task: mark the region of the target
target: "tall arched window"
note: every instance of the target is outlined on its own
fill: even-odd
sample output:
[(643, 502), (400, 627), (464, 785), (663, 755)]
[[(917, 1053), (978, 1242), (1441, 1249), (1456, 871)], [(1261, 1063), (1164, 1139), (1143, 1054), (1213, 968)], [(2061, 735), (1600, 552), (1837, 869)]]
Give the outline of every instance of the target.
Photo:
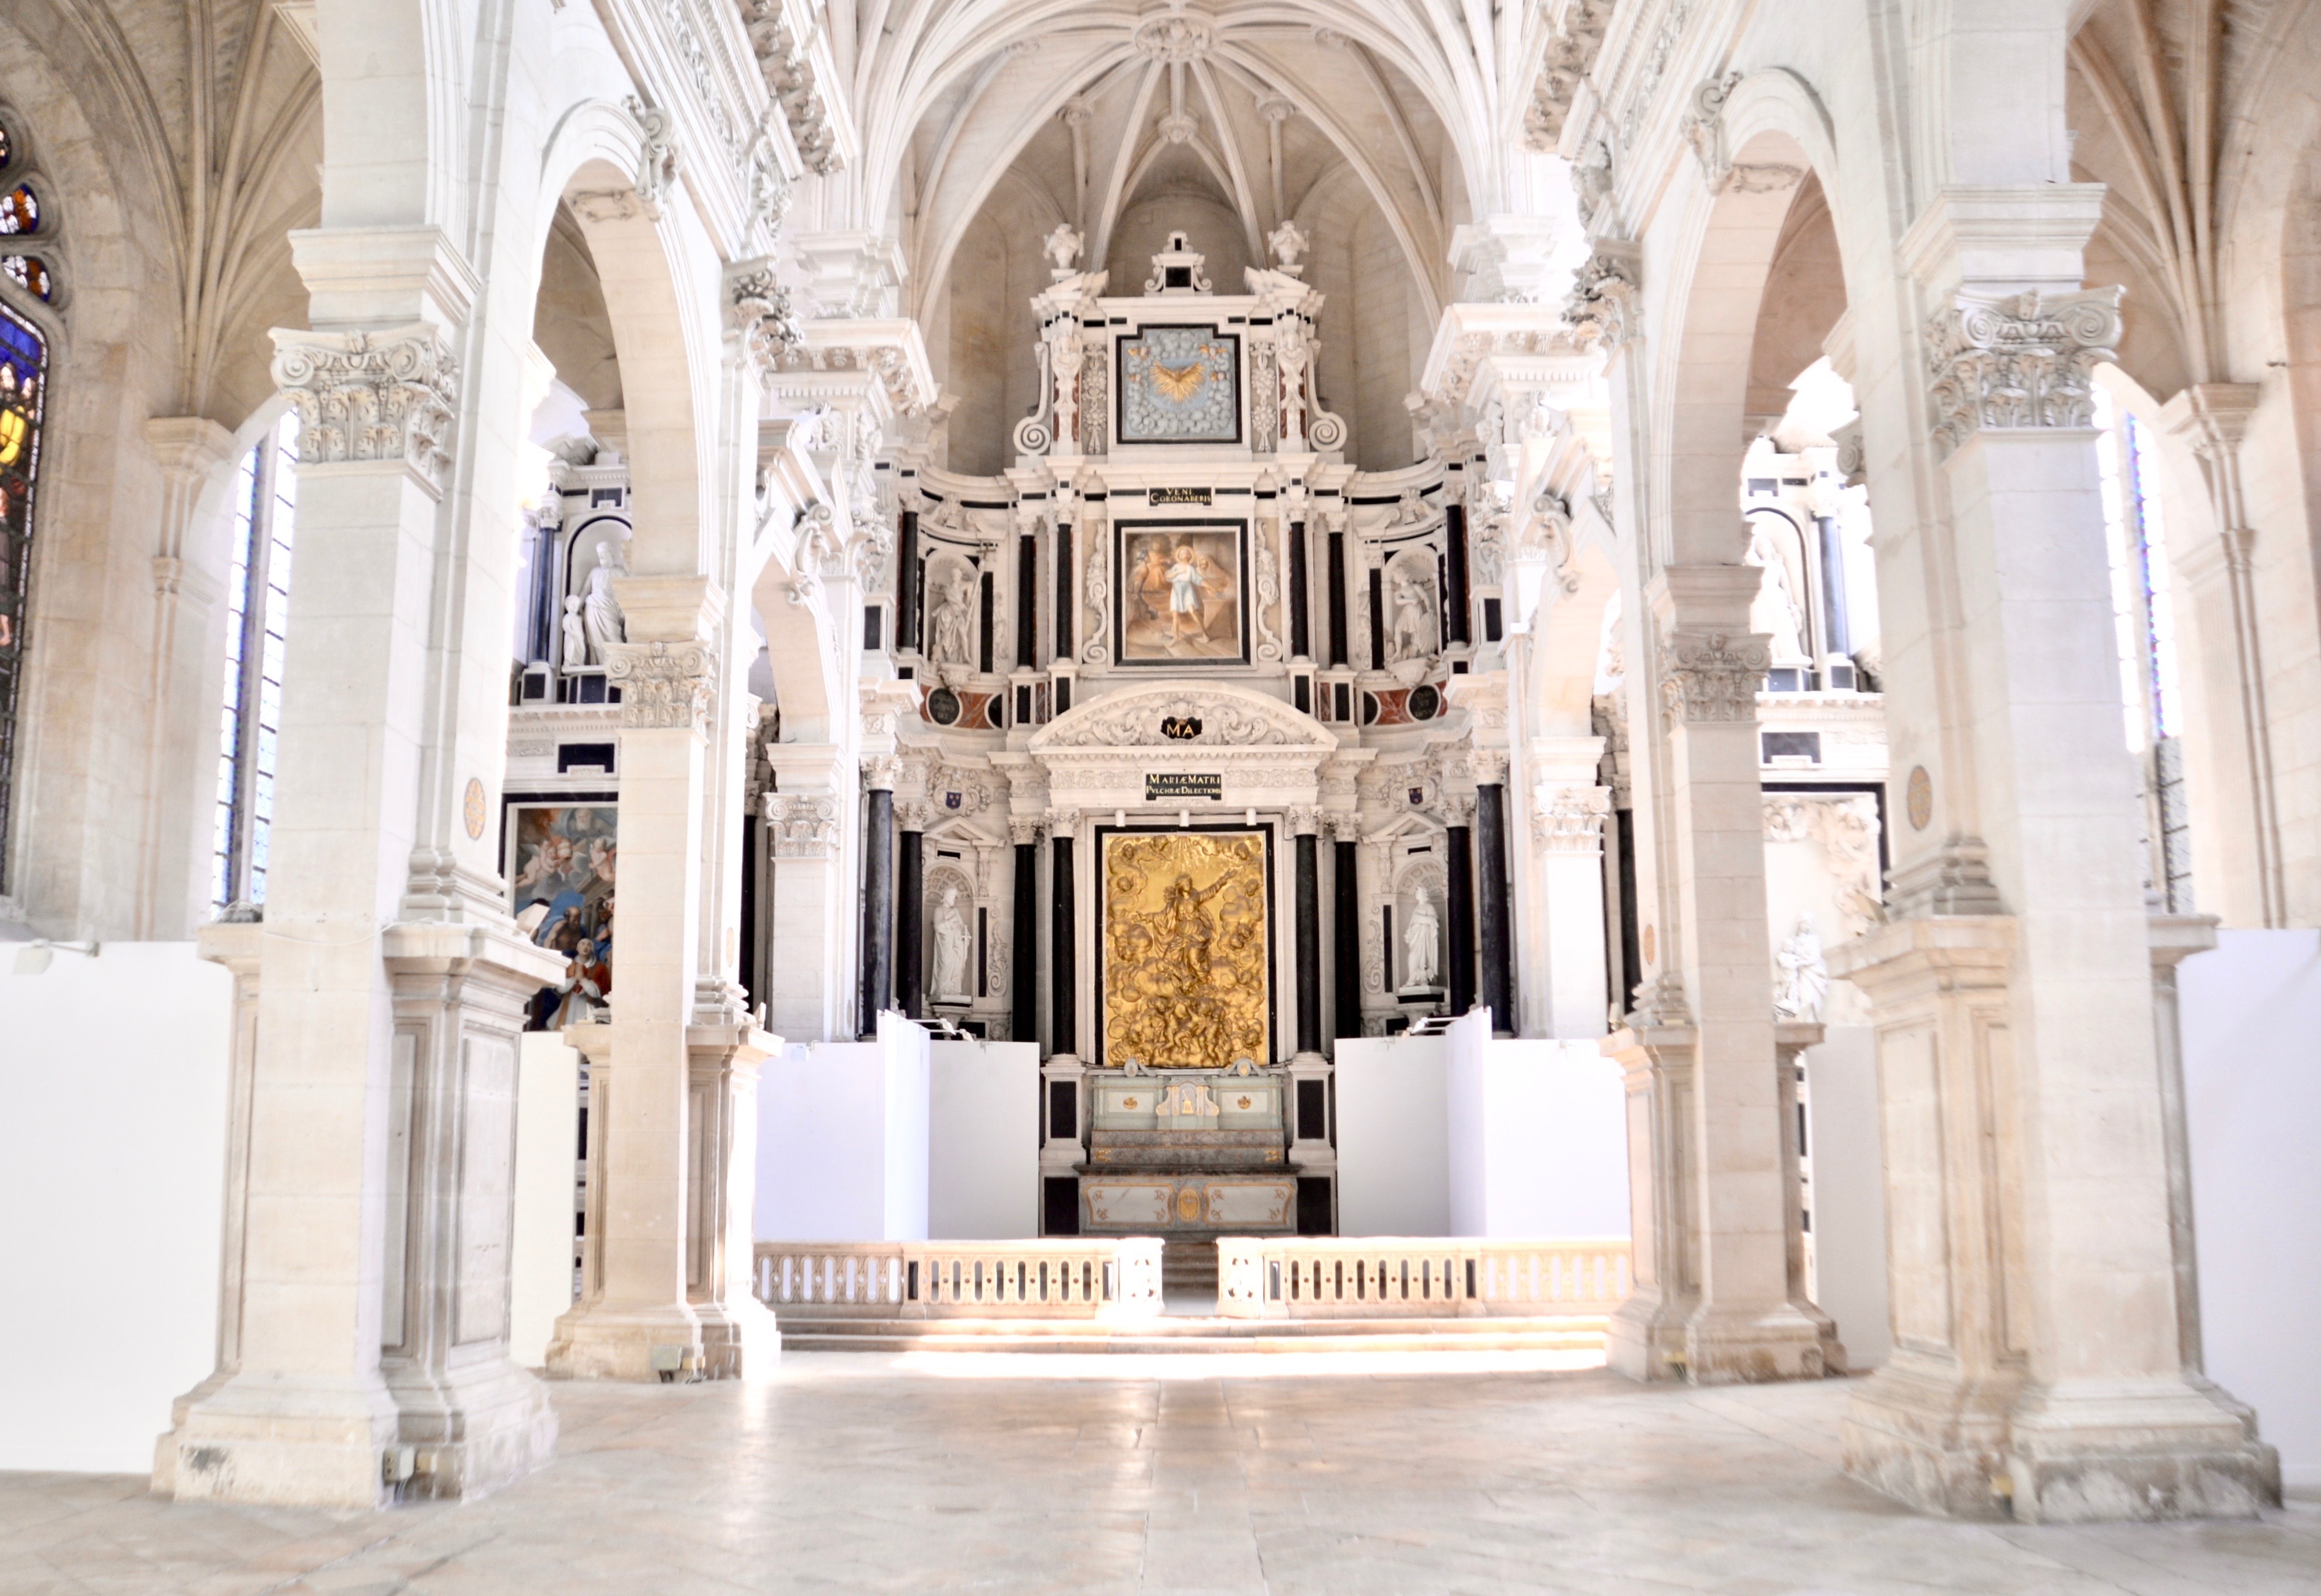
[(2169, 562), (2150, 429), (2098, 388), (2096, 401), (2099, 468), (2123, 690), (2125, 740), (2144, 766), (2150, 829), (2154, 841), (2152, 886), (2171, 912), (2192, 913), (2191, 857), (2179, 731), (2179, 688)]
[(58, 227), (51, 195), (31, 159), (19, 119), (8, 105), (0, 103), (0, 896), (14, 891), (9, 867), (34, 517), (34, 495), (42, 449), (42, 422), (48, 407), (50, 336), (38, 317), (61, 299), (55, 257)]
[(265, 901), (278, 732), (296, 500), (296, 419), (288, 413), (243, 457), (236, 477), (214, 823), (212, 898), (220, 909), (240, 902), (260, 906)]

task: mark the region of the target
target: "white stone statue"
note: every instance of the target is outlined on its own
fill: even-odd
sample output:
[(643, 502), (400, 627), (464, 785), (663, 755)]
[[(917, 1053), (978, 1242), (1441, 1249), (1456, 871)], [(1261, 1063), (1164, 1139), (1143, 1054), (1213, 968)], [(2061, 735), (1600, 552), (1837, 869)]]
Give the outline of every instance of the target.
[(1789, 565), (1779, 548), (1762, 529), (1754, 533), (1744, 563), (1761, 566), (1767, 572), (1752, 606), (1752, 627), (1770, 635), (1770, 657), (1776, 666), (1795, 666), (1811, 663), (1804, 644), (1805, 615), (1792, 588)]
[(1816, 1023), (1822, 1018), (1830, 980), (1822, 944), (1808, 915), (1799, 915), (1796, 929), (1777, 952), (1776, 960), (1779, 974), (1775, 986), (1774, 1007), (1777, 1019)]
[(1431, 657), (1435, 650), (1431, 603), (1422, 585), (1405, 570), (1394, 575), (1391, 600), (1391, 624), (1388, 648), (1389, 663)]
[(959, 902), (959, 888), (947, 884), (942, 890), (934, 922), (933, 997), (936, 1001), (969, 1001), (973, 995), (969, 989), (969, 973), (974, 941), (971, 927)]
[(1431, 895), (1424, 886), (1416, 889), (1415, 902), (1402, 939), (1405, 967), (1404, 988), (1430, 988), (1438, 985), (1440, 927)]
[(975, 621), (974, 584), (966, 571), (955, 567), (944, 586), (943, 596), (934, 610), (928, 655), (934, 662), (965, 667), (972, 664)]
[(1284, 220), (1266, 239), (1277, 268), (1288, 275), (1297, 276), (1302, 271), (1297, 258), (1310, 249), (1310, 240), (1292, 220)]
[(1083, 249), (1083, 238), (1081, 233), (1066, 223), (1060, 222), (1043, 240), (1042, 249), (1050, 261), (1054, 274), (1060, 277), (1073, 275), (1076, 262)]
[(588, 648), (586, 627), (581, 614), (582, 600), (578, 595), (568, 595), (563, 603), (565, 611), (561, 622), (562, 647), (561, 658), (563, 667), (568, 670), (587, 664)]
[(609, 658), (609, 646), (625, 641), (624, 616), (611, 586), (614, 579), (627, 575), (625, 550), (619, 539), (606, 537), (596, 544), (597, 564), (589, 575), (583, 612), (588, 647), (587, 663), (602, 665)]

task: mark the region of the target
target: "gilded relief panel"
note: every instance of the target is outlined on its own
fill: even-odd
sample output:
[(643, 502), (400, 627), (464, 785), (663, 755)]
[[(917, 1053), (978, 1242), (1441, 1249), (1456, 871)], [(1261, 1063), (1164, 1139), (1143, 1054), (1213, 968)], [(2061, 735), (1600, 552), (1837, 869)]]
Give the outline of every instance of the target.
[(1257, 1066), (1269, 1063), (1270, 971), (1267, 929), (1266, 844), (1262, 832), (1112, 833), (1104, 839), (1104, 1063), (1118, 1067), (1133, 1058), (1146, 1068), (1224, 1068), (1243, 1060)]

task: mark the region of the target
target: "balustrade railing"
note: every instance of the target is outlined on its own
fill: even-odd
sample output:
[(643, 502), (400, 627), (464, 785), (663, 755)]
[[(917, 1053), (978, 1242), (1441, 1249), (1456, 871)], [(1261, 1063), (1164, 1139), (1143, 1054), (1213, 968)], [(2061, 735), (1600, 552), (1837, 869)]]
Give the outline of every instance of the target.
[(971, 1241), (823, 1243), (760, 1241), (754, 1250), (753, 1293), (778, 1315), (894, 1319), (1015, 1317), (1087, 1319), (1157, 1314), (1161, 1309), (1161, 1243), (1155, 1238)]
[(1579, 1317), (1609, 1315), (1628, 1294), (1632, 1284), (1629, 1242), (1625, 1238), (1587, 1238), (1528, 1241), (1449, 1238), (1219, 1238), (1219, 1314), (1229, 1318)]

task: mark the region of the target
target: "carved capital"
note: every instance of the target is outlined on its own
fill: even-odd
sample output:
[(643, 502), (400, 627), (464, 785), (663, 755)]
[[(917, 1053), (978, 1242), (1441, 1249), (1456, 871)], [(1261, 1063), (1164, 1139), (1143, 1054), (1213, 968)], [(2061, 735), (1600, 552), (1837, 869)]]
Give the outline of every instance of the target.
[(1471, 793), (1444, 793), (1437, 802), (1436, 810), (1446, 825), (1452, 828), (1465, 828), (1471, 825), (1475, 809), (1475, 800)]
[(1040, 819), (1010, 818), (1008, 824), (1011, 841), (1017, 846), (1034, 846), (1041, 840), (1044, 830), (1044, 824)]
[(933, 821), (933, 808), (930, 803), (915, 800), (896, 804), (897, 825), (900, 830), (924, 832)]
[(1509, 766), (1508, 757), (1504, 750), (1485, 748), (1471, 751), (1468, 757), (1470, 772), (1474, 782), (1479, 785), (1506, 785)]
[(1640, 331), (1637, 304), (1641, 284), (1635, 262), (1624, 255), (1598, 249), (1574, 276), (1574, 286), (1564, 309), (1575, 340), (1583, 344), (1599, 341), (1615, 349), (1632, 340)]
[(1051, 837), (1069, 839), (1075, 834), (1080, 817), (1079, 811), (1074, 808), (1060, 807), (1047, 810), (1046, 825)]
[(1332, 812), (1326, 818), (1333, 840), (1343, 843), (1352, 843), (1361, 841), (1363, 832), (1362, 820), (1359, 813), (1349, 812)]
[(1679, 633), (1661, 651), (1661, 668), (1663, 725), (1753, 721), (1756, 712), (1755, 697), (1770, 662), (1769, 638), (1763, 634)]
[(272, 376), (299, 418), (299, 455), (301, 465), (399, 461), (437, 494), (447, 478), (451, 430), (458, 402), (457, 361), (441, 331), (426, 323), (390, 330), (339, 333), (276, 329)]
[(1323, 812), (1318, 806), (1295, 805), (1287, 809), (1286, 815), (1292, 835), (1300, 837), (1316, 835), (1321, 828)]
[(767, 822), (774, 857), (778, 859), (828, 859), (835, 857), (839, 842), (839, 824), (835, 800), (825, 794), (772, 793), (764, 797), (763, 815)]
[(902, 761), (897, 757), (881, 755), (865, 758), (860, 766), (864, 788), (872, 791), (885, 790), (891, 793), (900, 774)]
[(1611, 808), (1611, 792), (1602, 787), (1543, 787), (1538, 791), (1531, 824), (1534, 842), (1544, 853), (1595, 855), (1601, 851), (1603, 828)]
[(707, 713), (715, 685), (715, 654), (704, 643), (650, 641), (605, 644), (606, 681), (622, 692), (622, 725), (632, 729), (688, 730), (705, 736)]
[(736, 269), (728, 278), (728, 326), (739, 338), (744, 352), (763, 385), (770, 382), (783, 358), (803, 342), (803, 330), (794, 313), (790, 290), (780, 285), (770, 267), (760, 261)]
[(2060, 295), (2033, 292), (1994, 298), (1961, 293), (1930, 319), (1925, 333), (1935, 443), (1946, 455), (1975, 431), (2087, 427), (2093, 422), (2092, 370), (2111, 358), (2122, 331), (2119, 286)]

